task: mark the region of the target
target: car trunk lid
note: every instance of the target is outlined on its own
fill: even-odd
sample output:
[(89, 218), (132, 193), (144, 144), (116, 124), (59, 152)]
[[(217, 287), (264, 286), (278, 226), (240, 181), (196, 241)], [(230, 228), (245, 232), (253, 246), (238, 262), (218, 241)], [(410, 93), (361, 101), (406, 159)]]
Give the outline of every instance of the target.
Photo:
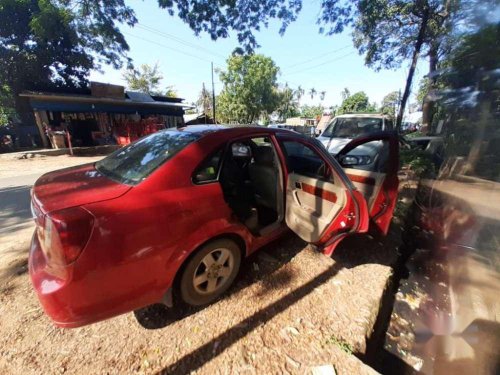
[(84, 204), (116, 198), (122, 195), (132, 188), (131, 186), (119, 183), (110, 179), (95, 169), (94, 164), (86, 164), (78, 166), (64, 169), (47, 173), (41, 176), (35, 183), (33, 190), (33, 196), (36, 206), (44, 213), (71, 207), (84, 205)]

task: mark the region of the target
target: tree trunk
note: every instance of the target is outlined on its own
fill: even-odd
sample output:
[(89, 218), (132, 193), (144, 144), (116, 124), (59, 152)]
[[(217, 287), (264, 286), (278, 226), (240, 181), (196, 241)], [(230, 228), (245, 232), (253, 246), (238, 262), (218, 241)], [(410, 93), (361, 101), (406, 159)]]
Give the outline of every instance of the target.
[(36, 125), (38, 129), (40, 138), (42, 144), (40, 145), (38, 141), (38, 146), (45, 148), (50, 148), (49, 141), (43, 128), (43, 124), (41, 120), (36, 117), (28, 99), (23, 97), (20, 97), (18, 93), (14, 93), (15, 108), (20, 120), (23, 125)]
[(428, 75), (429, 83), (429, 89), (422, 106), (422, 129), (423, 133), (427, 134), (433, 132), (432, 126), (432, 122), (434, 105), (434, 101), (432, 98), (434, 95), (436, 88), (436, 80), (435, 73), (437, 68), (438, 58), (438, 51), (437, 46), (432, 46), (429, 52), (429, 71)]
[(398, 132), (400, 131), (402, 123), (403, 116), (408, 99), (411, 91), (411, 87), (416, 67), (422, 46), (424, 42), (428, 21), (429, 15), (429, 10), (430, 9), (426, 8), (423, 16), (422, 21), (412, 57), (412, 62), (407, 77), (406, 84), (398, 114), (396, 121), (396, 127)]

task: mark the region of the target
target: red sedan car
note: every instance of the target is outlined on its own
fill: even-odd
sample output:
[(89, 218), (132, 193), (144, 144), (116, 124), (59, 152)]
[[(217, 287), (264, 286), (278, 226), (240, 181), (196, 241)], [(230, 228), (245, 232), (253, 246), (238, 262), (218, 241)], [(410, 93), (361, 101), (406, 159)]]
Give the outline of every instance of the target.
[[(329, 256), (345, 236), (370, 230), (387, 233), (397, 195), (398, 141), (394, 133), (378, 133), (351, 141), (334, 159), (318, 141), (286, 130), (255, 127), (199, 126), (160, 131), (120, 149), (97, 163), (64, 169), (43, 175), (35, 184), (32, 193), (32, 208), (36, 223), (29, 259), (29, 271), (34, 288), (46, 313), (61, 327), (77, 327), (160, 302), (172, 306), (174, 294), (179, 302), (194, 306), (209, 304), (221, 296), (232, 284), (244, 258), (290, 229)], [(383, 143), (372, 171), (356, 169), (357, 164), (367, 158), (348, 155), (353, 149), (370, 142)]]

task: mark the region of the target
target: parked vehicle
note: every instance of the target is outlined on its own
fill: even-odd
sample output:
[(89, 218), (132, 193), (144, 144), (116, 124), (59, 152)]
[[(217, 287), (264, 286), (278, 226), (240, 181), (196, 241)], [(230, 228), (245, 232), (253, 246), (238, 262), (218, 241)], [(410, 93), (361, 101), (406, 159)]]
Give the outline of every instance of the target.
[[(288, 228), (329, 256), (341, 240), (349, 235), (370, 230), (387, 233), (397, 196), (398, 141), (395, 133), (381, 132), (358, 138), (346, 145), (337, 155), (338, 161), (315, 139), (285, 130), (259, 127), (233, 127), (214, 125), (197, 125), (157, 132), (120, 149), (98, 162), (48, 173), (39, 178), (32, 191), (32, 209), (36, 224), (29, 257), (29, 271), (34, 288), (46, 313), (61, 327), (78, 327), (162, 301), (170, 307), (175, 302), (196, 306), (209, 304), (221, 296), (235, 280), (243, 258), (285, 233)], [(356, 169), (352, 163), (344, 170), (340, 164), (350, 152), (372, 141), (387, 142), (391, 155), (383, 173)]]
[[(393, 131), (393, 122), (389, 116), (378, 114), (347, 114), (335, 117), (318, 138), (331, 154), (335, 155), (347, 144), (354, 138), (368, 135), (374, 133), (388, 131)], [(349, 154), (351, 160), (359, 168), (367, 170), (379, 170), (385, 165), (386, 161), (384, 160), (387, 155), (382, 149), (383, 144), (380, 142), (374, 142), (365, 145), (354, 150)]]

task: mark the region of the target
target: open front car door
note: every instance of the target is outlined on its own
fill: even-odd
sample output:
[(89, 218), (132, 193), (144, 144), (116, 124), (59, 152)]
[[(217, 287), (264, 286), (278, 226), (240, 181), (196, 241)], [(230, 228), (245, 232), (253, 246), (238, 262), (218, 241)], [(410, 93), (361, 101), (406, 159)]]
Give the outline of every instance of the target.
[(315, 245), (327, 255), (331, 254), (338, 243), (348, 234), (366, 232), (369, 225), (369, 214), (367, 204), (362, 194), (356, 190), (338, 163), (317, 140), (300, 137), (279, 135), (278, 138), (280, 145), (281, 156), (286, 165), (285, 181), (286, 191), (286, 200), (285, 219), (288, 227), (304, 240)]
[(349, 143), (337, 154), (336, 158), (344, 169), (347, 176), (364, 196), (368, 204), (370, 219), (370, 232), (386, 235), (388, 231), (397, 199), (398, 192), (399, 144), (399, 139), (396, 132), (378, 132), (356, 138)]

